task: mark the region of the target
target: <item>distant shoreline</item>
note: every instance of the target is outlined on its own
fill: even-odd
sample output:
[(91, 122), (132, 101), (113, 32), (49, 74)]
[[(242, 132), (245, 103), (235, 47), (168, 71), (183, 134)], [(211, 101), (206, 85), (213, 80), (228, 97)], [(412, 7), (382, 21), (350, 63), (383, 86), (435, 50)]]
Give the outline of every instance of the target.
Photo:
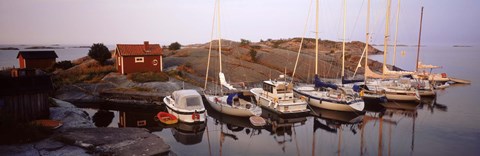
[(453, 45), (453, 47), (472, 47), (474, 46), (468, 45)]

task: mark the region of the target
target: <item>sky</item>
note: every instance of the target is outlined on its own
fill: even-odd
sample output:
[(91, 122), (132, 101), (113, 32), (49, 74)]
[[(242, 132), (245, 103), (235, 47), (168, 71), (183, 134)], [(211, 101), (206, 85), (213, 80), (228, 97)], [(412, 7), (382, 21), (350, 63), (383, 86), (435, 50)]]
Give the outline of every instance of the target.
[[(83, 44), (102, 43), (106, 44), (129, 43), (142, 43), (147, 40), (151, 43), (169, 44), (177, 41), (182, 44), (207, 43), (210, 39), (215, 0), (0, 0), (0, 44)], [(314, 5), (308, 17), (312, 0), (221, 0), (220, 4), (221, 38), (232, 40), (248, 39), (255, 42), (260, 40), (299, 37), (303, 36), (305, 23), (307, 27), (305, 37), (314, 37), (315, 28), (314, 17)], [(421, 6), (425, 6), (422, 36), (422, 44), (431, 45), (480, 45), (480, 0), (401, 0), (398, 33), (398, 44), (416, 44), (418, 40), (420, 13)], [(319, 34), (321, 39), (338, 40), (343, 39), (343, 0), (320, 0), (319, 13)], [(346, 19), (346, 41), (365, 41), (365, 32), (367, 4), (368, 0), (347, 0)], [(385, 28), (385, 18), (387, 0), (371, 0), (372, 8), (370, 27), (373, 43), (382, 44)], [(390, 27), (390, 43), (394, 42), (395, 22), (398, 0), (392, 0)]]

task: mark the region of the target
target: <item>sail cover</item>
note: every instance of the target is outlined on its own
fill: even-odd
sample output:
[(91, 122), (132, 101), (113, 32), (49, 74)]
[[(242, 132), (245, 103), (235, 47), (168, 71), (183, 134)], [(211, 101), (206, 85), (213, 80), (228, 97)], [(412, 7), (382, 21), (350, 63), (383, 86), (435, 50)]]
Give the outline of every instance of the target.
[(232, 93), (228, 95), (227, 99), (227, 103), (228, 105), (232, 105), (233, 101), (234, 98), (238, 96), (238, 93)]
[(321, 81), (319, 77), (317, 76), (319, 75), (315, 75), (314, 79), (314, 83), (316, 88), (321, 88), (319, 87), (328, 88), (336, 89), (339, 87), (334, 84), (328, 83)]
[(418, 64), (418, 68), (421, 69), (432, 69), (443, 68), (440, 66), (433, 65), (429, 65), (423, 64), (423, 63), (419, 61)]
[(226, 82), (225, 76), (221, 71), (219, 74), (220, 84), (229, 89), (230, 90), (236, 90), (236, 88), (235, 88), (230, 84)]

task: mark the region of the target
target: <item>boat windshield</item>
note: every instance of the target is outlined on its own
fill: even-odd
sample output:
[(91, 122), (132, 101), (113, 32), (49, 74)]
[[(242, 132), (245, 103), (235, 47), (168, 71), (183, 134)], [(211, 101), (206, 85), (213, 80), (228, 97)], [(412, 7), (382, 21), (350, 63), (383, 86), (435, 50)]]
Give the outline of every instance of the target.
[(201, 105), (202, 103), (201, 99), (197, 97), (187, 97), (186, 100), (186, 106), (189, 107), (196, 107)]

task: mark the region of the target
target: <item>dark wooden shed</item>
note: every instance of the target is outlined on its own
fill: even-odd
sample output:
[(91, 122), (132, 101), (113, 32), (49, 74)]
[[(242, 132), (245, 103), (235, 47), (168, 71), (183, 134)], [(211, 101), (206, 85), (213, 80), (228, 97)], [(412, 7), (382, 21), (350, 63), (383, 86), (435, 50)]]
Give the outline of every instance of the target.
[(22, 76), (16, 77), (0, 75), (0, 115), (10, 118), (17, 122), (27, 122), (38, 119), (44, 119), (49, 117), (49, 96), (53, 91), (53, 87), (50, 75)]
[(19, 63), (20, 68), (42, 69), (46, 69), (54, 65), (58, 57), (55, 51), (20, 51), (17, 56)]

